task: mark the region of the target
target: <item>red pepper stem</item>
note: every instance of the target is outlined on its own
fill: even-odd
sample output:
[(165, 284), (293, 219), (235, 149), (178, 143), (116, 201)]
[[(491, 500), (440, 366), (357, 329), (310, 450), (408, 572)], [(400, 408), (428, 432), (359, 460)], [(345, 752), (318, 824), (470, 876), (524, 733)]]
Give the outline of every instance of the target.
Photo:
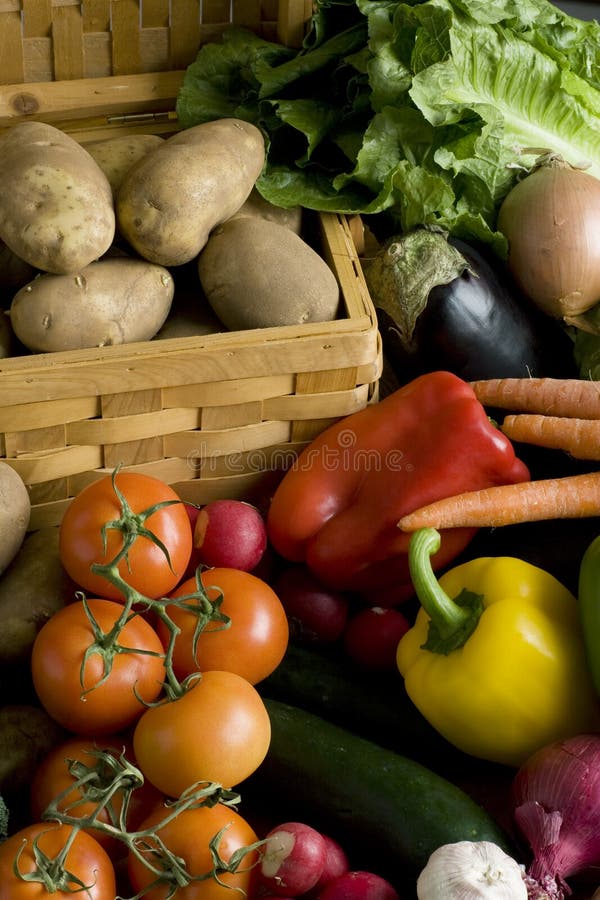
[(418, 599), (431, 621), (428, 638), (424, 648), (446, 655), (450, 652), (463, 646), (476, 627), (483, 609), (482, 597), (466, 590), (454, 599), (450, 598), (442, 588), (433, 570), (430, 558), (440, 549), (441, 537), (438, 531), (432, 528), (423, 528), (415, 531), (411, 537), (408, 554), (409, 568), (413, 585)]

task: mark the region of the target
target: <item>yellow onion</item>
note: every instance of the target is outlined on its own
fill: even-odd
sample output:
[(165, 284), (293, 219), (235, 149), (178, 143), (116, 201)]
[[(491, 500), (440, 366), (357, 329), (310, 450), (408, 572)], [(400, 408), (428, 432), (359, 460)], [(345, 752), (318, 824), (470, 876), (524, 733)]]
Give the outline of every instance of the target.
[(554, 155), (549, 154), (539, 160), (535, 169), (512, 188), (500, 207), (497, 226), (508, 242), (508, 266), (523, 292), (548, 315), (565, 319), (583, 314), (600, 301), (600, 180)]

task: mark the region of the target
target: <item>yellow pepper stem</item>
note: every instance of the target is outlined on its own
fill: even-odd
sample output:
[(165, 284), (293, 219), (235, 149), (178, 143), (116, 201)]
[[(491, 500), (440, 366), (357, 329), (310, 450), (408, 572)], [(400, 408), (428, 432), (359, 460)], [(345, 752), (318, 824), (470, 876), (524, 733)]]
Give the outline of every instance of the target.
[(422, 528), (413, 533), (409, 544), (408, 559), (411, 578), (418, 599), (430, 619), (428, 638), (422, 648), (446, 655), (463, 646), (475, 629), (483, 610), (483, 597), (465, 589), (454, 599), (450, 598), (441, 587), (433, 571), (430, 558), (440, 549), (441, 537), (438, 531), (432, 528)]

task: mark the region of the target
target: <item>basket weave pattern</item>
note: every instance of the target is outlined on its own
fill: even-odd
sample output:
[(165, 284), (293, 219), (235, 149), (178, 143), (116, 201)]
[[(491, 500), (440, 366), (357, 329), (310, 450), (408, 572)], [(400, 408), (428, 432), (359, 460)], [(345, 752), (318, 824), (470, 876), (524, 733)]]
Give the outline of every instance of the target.
[[(31, 529), (58, 524), (70, 499), (86, 484), (118, 466), (155, 475), (174, 485), (184, 498), (201, 504), (219, 496), (250, 497), (290, 464), (300, 449), (332, 422), (361, 408), (376, 396), (381, 367), (381, 350), (375, 314), (346, 217), (324, 213), (318, 217), (321, 251), (339, 281), (343, 309), (337, 321), (161, 340), (86, 350), (0, 358), (0, 457), (18, 471), (29, 488), (32, 504)], [(183, 69), (203, 39), (219, 38), (232, 8), (235, 20), (289, 44), (307, 18), (306, 3), (221, 2), (105, 0), (77, 3), (66, 0), (0, 0), (0, 71), (14, 80), (0, 87), (0, 128), (9, 127), (25, 117), (56, 123), (82, 141), (140, 130), (176, 130), (174, 104)], [(14, 101), (19, 92), (33, 96), (33, 111), (21, 109)], [(161, 128), (154, 119), (158, 107), (169, 121)], [(98, 56), (94, 45), (105, 47)]]
[(0, 0), (0, 83), (12, 84), (80, 79), (183, 69), (192, 61), (200, 44), (219, 39), (225, 27), (234, 24), (252, 29), (266, 38), (293, 46), (300, 42), (310, 10), (310, 2), (295, 0), (280, 5), (274, 0), (118, 0)]

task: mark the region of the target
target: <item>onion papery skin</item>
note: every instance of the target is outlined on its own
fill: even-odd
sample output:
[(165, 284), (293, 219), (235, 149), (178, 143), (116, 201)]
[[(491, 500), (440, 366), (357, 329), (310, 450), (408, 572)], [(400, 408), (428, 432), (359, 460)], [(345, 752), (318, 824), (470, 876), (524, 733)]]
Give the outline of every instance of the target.
[[(566, 879), (590, 867), (600, 865), (600, 734), (589, 734), (555, 742), (534, 753), (519, 769), (513, 781), (511, 789), (515, 823), (533, 851), (533, 858), (526, 870), (526, 879), (530, 889), (529, 898), (540, 896), (562, 900), (571, 893)], [(536, 884), (543, 893), (536, 894), (534, 888)]]
[(505, 198), (499, 210), (497, 228), (506, 237), (508, 244), (507, 264), (517, 284), (533, 303), (549, 315), (558, 318), (567, 318), (583, 314), (600, 302), (600, 180), (582, 170), (571, 166), (558, 157), (550, 156), (514, 187)]

